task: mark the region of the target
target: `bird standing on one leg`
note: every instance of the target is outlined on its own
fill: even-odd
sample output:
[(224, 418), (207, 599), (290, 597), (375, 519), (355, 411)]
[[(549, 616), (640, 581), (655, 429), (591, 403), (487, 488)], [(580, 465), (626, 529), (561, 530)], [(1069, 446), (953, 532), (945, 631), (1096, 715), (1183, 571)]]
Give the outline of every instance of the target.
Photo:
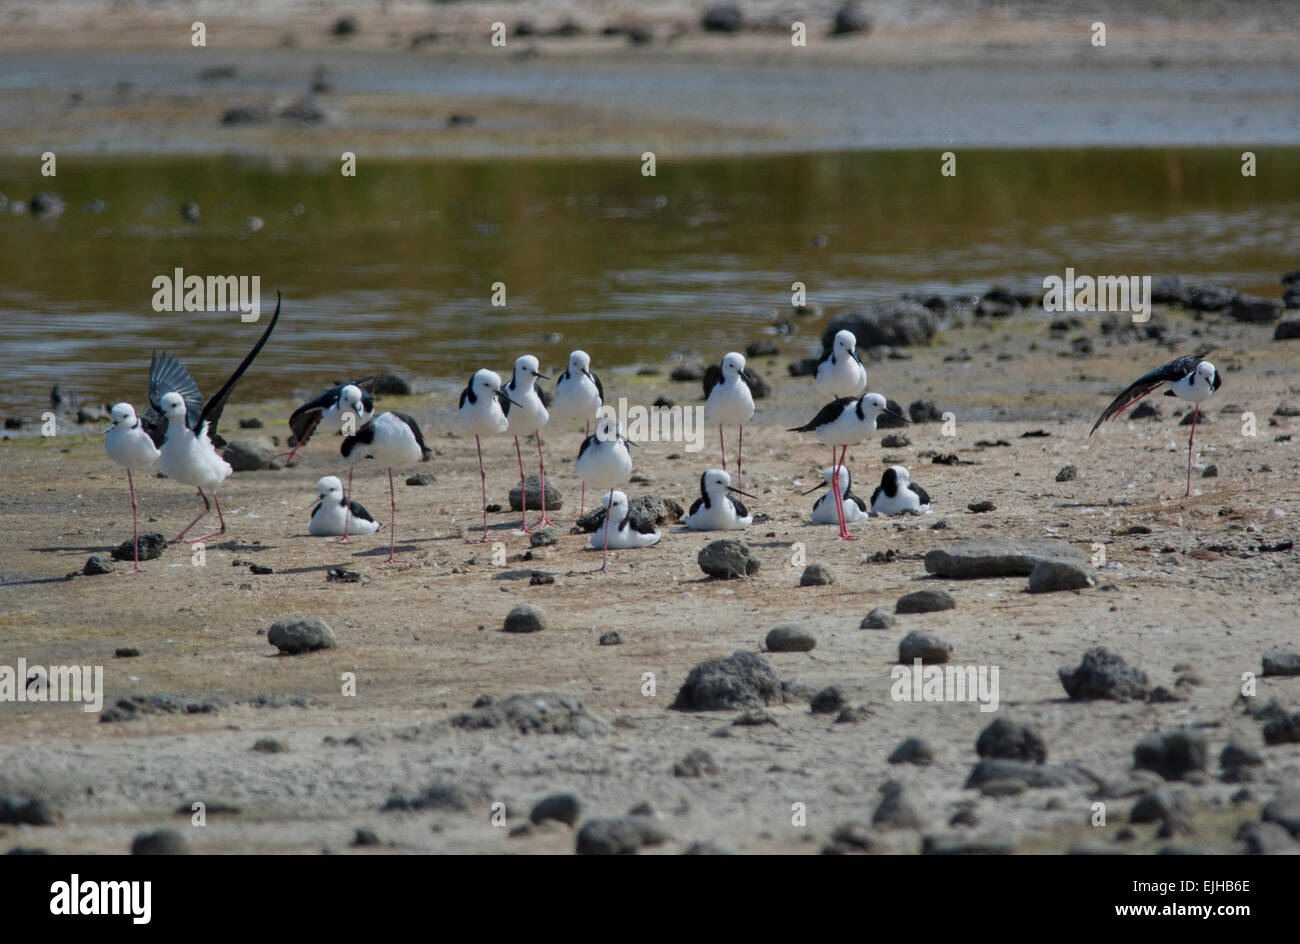
[(1186, 497), (1190, 497), (1190, 486), (1194, 436), (1200, 404), (1213, 395), (1222, 385), (1222, 378), (1214, 365), (1204, 358), (1211, 352), (1207, 350), (1196, 354), (1179, 357), (1145, 374), (1131, 384), (1115, 398), (1098, 419), (1089, 433), (1090, 437), (1104, 421), (1117, 416), (1157, 389), (1162, 384), (1170, 384), (1165, 396), (1173, 396), (1192, 402), (1194, 406), (1188, 448)]
[(539, 455), (542, 515), (538, 523), (538, 528), (551, 524), (546, 514), (545, 497), (545, 470), (540, 431), (548, 422), (549, 414), (537, 389), (537, 381), (548, 377), (540, 373), (538, 359), (530, 354), (517, 358), (512, 378), (503, 388), (507, 399), (502, 405), (508, 424), (507, 432), (514, 436), (520, 472), (522, 521), (520, 534), (531, 533), (527, 523), (526, 480), (519, 443), (519, 436), (536, 435)]
[[(867, 387), (867, 371), (856, 351), (857, 337), (849, 330), (840, 330), (834, 337), (830, 346), (818, 362), (814, 382), (815, 390), (829, 399), (845, 397), (860, 397)], [(832, 466), (835, 460), (833, 447)]]
[[(590, 368), (590, 357), (582, 349), (571, 352), (567, 369), (557, 378), (550, 410), (552, 420), (558, 423), (585, 421), (585, 435), (591, 435), (591, 422), (599, 413), (604, 401), (604, 392), (600, 379)], [(581, 518), (585, 505), (585, 481), (581, 485), (579, 515)]]
[(138, 508), (132, 478), (132, 471), (148, 471), (158, 464), (160, 453), (156, 442), (144, 428), (131, 403), (122, 402), (112, 407), (111, 414), (112, 424), (105, 434), (105, 449), (110, 459), (126, 469), (133, 516), (134, 567), (126, 573), (143, 573), (139, 565)]
[[(615, 487), (627, 481), (631, 476), (633, 465), (628, 442), (615, 419), (605, 414), (597, 420), (595, 433), (583, 440), (575, 464), (575, 470), (579, 477), (601, 492), (609, 491), (605, 512), (605, 521), (609, 522)], [(608, 540), (610, 529), (606, 527), (606, 536), (602, 566), (596, 573), (607, 572)]]
[(718, 425), (723, 470), (726, 471), (726, 455), (723, 426), (734, 425), (739, 428), (739, 442), (737, 456), (737, 485), (743, 487), (743, 425), (753, 417), (755, 409), (753, 396), (754, 380), (746, 365), (745, 357), (741, 353), (732, 352), (725, 355), (720, 366), (712, 365), (706, 370), (703, 380), (705, 396), (705, 423)]
[(375, 459), (387, 468), (390, 491), (390, 556), (384, 563), (397, 563), (395, 556), (395, 516), (396, 512), (395, 491), (392, 473), (393, 468), (412, 465), (431, 457), (432, 452), (426, 445), (419, 426), (411, 416), (399, 412), (389, 411), (380, 414), (351, 436), (345, 437), (341, 446), (341, 455), (348, 460), (358, 453), (365, 458)]

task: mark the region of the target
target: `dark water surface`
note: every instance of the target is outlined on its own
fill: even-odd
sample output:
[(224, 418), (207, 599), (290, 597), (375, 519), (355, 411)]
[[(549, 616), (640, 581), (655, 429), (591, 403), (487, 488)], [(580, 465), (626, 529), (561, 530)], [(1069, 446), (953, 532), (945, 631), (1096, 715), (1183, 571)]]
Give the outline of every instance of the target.
[[(261, 332), (232, 313), (155, 313), (151, 280), (180, 266), (190, 275), (260, 275), (266, 314), (279, 287), (287, 300), (277, 333), (241, 387), (237, 400), (284, 396), (343, 377), (389, 367), (454, 391), (478, 365), (507, 371), (516, 354), (532, 352), (553, 370), (578, 346), (592, 354), (597, 370), (663, 360), (681, 351), (714, 357), (765, 334), (788, 311), (792, 281), (807, 283), (810, 302), (831, 310), (909, 292), (981, 292), (994, 282), (1038, 288), (1048, 274), (1177, 274), (1277, 297), (1279, 274), (1300, 265), (1300, 149), (1258, 149), (1258, 177), (1244, 178), (1237, 149), (961, 151), (956, 178), (941, 177), (937, 151), (858, 152), (661, 162), (653, 179), (625, 161), (363, 162), (355, 178), (341, 177), (337, 165), (281, 165), (221, 158), (137, 160), (61, 157), (56, 179), (40, 178), (35, 161), (0, 164), (0, 189), (12, 202), (45, 188), (60, 193), (68, 209), (55, 220), (0, 214), (0, 414), (33, 417), (56, 381), (93, 403), (123, 399), (144, 403), (150, 348), (165, 346), (188, 364), (206, 393), (211, 393)], [(817, 347), (814, 325), (785, 345), (793, 356)], [(201, 222), (184, 223), (178, 207), (189, 200), (200, 204)], [(491, 307), (492, 283), (506, 283), (508, 305)], [(249, 231), (246, 218), (261, 217), (261, 230)], [(109, 205), (89, 213), (93, 199)]]

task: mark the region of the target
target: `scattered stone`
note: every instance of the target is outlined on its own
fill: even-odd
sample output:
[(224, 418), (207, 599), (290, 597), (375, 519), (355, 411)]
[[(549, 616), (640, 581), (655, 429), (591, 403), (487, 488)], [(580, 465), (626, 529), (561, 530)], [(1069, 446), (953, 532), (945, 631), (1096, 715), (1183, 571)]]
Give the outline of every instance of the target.
[(891, 433), (882, 438), (881, 443), (882, 447), (887, 448), (904, 448), (912, 445), (910, 438), (903, 433)]
[(325, 621), (315, 618), (295, 618), (275, 622), (270, 628), (267, 635), (268, 643), (275, 646), (283, 653), (296, 654), (337, 647), (336, 637), (332, 629)]
[(55, 218), (61, 215), (66, 208), (66, 204), (62, 197), (57, 193), (49, 191), (42, 191), (33, 196), (29, 202), (28, 209), (32, 216), (38, 218)]
[(528, 582), (532, 586), (555, 584), (555, 578), (552, 574), (542, 571), (533, 571)]
[(570, 826), (575, 826), (580, 817), (582, 806), (580, 799), (573, 793), (559, 793), (546, 796), (534, 805), (530, 813), (530, 821), (536, 825), (549, 821), (562, 822)]
[(276, 451), (269, 438), (264, 437), (256, 439), (246, 439), (233, 441), (228, 444), (222, 454), (222, 458), (229, 463), (234, 471), (240, 472), (281, 469), (283, 464), (276, 458)]
[(872, 609), (863, 619), (860, 624), (860, 628), (867, 629), (886, 629), (894, 626), (897, 622), (896, 618), (885, 609), (878, 607)]
[(289, 751), (289, 746), (284, 740), (274, 737), (265, 737), (256, 741), (252, 747), (252, 751), (263, 753), (283, 753)]
[(362, 580), (360, 573), (347, 570), (341, 566), (329, 569), (326, 573), (326, 582), (335, 582), (358, 583)]
[(1060, 482), (1074, 481), (1077, 477), (1077, 468), (1073, 465), (1066, 465), (1059, 470), (1055, 477), (1055, 481)]
[[(139, 560), (144, 561), (160, 558), (168, 543), (162, 534), (157, 532), (151, 532), (139, 535)], [(114, 560), (123, 561), (135, 561), (135, 542), (128, 540), (114, 548), (110, 555)]]
[(187, 202), (180, 205), (179, 209), (179, 213), (183, 221), (189, 223), (199, 223), (201, 216), (199, 204), (192, 202)]
[(1235, 837), (1238, 841), (1245, 842), (1247, 853), (1269, 855), (1295, 854), (1300, 848), (1287, 830), (1276, 822), (1245, 822), (1239, 827)]
[(738, 579), (756, 574), (760, 567), (760, 561), (750, 550), (746, 542), (736, 539), (722, 539), (710, 543), (698, 553), (698, 563), (705, 574), (716, 579)]
[(471, 809), (476, 801), (483, 798), (480, 793), (443, 780), (435, 780), (414, 796), (408, 797), (397, 794), (391, 795), (382, 808), (382, 812), (431, 810), (447, 812), (465, 812)]
[(54, 825), (56, 821), (56, 813), (47, 801), (39, 797), (10, 794), (0, 796), (0, 824), (41, 826)]
[(870, 834), (870, 824), (856, 821), (842, 824), (834, 829), (831, 837), (832, 847), (837, 853), (843, 851), (869, 852), (873, 845), (873, 840)]
[(912, 631), (904, 637), (899, 646), (899, 664), (911, 664), (917, 659), (921, 659), (924, 664), (938, 664), (948, 662), (953, 648), (951, 644), (936, 637), (917, 631)]
[(609, 631), (602, 634), (599, 638), (599, 645), (604, 646), (614, 646), (622, 644), (624, 640), (619, 631)]
[(1248, 323), (1261, 324), (1270, 323), (1280, 318), (1283, 310), (1283, 302), (1279, 299), (1260, 297), (1241, 294), (1234, 297), (1228, 309), (1228, 314), (1235, 320)]
[(943, 412), (931, 401), (917, 399), (908, 406), (908, 415), (913, 423), (940, 422), (943, 418)]
[(887, 759), (890, 764), (900, 764), (905, 763), (923, 766), (927, 766), (934, 762), (935, 756), (933, 750), (925, 740), (915, 737), (908, 737), (897, 746)]
[(676, 367), (670, 372), (670, 379), (677, 382), (698, 382), (702, 380), (703, 376), (703, 369), (696, 365), (687, 365), (683, 364)]
[(375, 832), (369, 829), (363, 828), (357, 828), (354, 834), (354, 838), (351, 844), (354, 847), (376, 846), (381, 845), (381, 841)]
[(674, 500), (652, 495), (645, 495), (628, 501), (628, 514), (634, 526), (655, 527), (678, 520), (683, 516), (684, 510), (680, 504)]
[(545, 527), (541, 529), (533, 532), (530, 536), (530, 546), (535, 548), (555, 545), (559, 543), (559, 535), (557, 529), (553, 527)]
[(749, 359), (765, 356), (775, 356), (779, 354), (779, 349), (776, 344), (769, 340), (761, 339), (750, 343), (746, 349), (746, 358)]
[(359, 24), (357, 18), (350, 15), (345, 15), (334, 22), (331, 32), (335, 37), (342, 37), (354, 35), (359, 32)]
[(705, 32), (716, 32), (735, 33), (741, 31), (743, 24), (743, 15), (739, 7), (731, 4), (709, 6), (702, 15), (701, 24)]
[(624, 855), (637, 853), (643, 845), (642, 832), (636, 823), (632, 822), (632, 816), (623, 818), (597, 819), (588, 821), (579, 832), (576, 843), (576, 853), (582, 855)]
[(529, 633), (541, 631), (547, 628), (548, 624), (546, 613), (541, 607), (528, 603), (517, 606), (508, 613), (504, 625), (504, 631), (510, 633)]
[(799, 627), (786, 625), (777, 627), (768, 632), (765, 638), (765, 645), (768, 650), (774, 652), (804, 652), (813, 650), (816, 645), (816, 638), (812, 633)]
[(993, 758), (980, 761), (976, 764), (964, 785), (964, 789), (982, 788), (986, 784), (993, 781), (1020, 780), (1033, 789), (1050, 789), (1066, 787), (1094, 782), (1081, 772), (1067, 768), (1014, 760)]
[(1135, 824), (1162, 822), (1181, 815), (1178, 802), (1168, 788), (1162, 786), (1143, 794), (1136, 802), (1129, 813), (1129, 822)]
[[(540, 511), (542, 494), (540, 476), (527, 476), (526, 480), (527, 500), (528, 507), (536, 511)], [(546, 486), (546, 507), (548, 512), (563, 507), (563, 499), (561, 494), (549, 479)], [(509, 503), (512, 511), (523, 511), (521, 487), (517, 484), (509, 491)]]
[(720, 770), (709, 753), (701, 749), (690, 751), (682, 760), (674, 763), (673, 772), (674, 777), (695, 778), (716, 775)]
[(1210, 416), (1204, 412), (1198, 414), (1193, 411), (1190, 411), (1183, 416), (1178, 425), (1182, 426), (1184, 425), (1191, 426), (1194, 417), (1198, 417), (1197, 422), (1197, 426), (1208, 425), (1211, 421)]
[(408, 380), (399, 375), (388, 373), (383, 375), (373, 384), (372, 393), (377, 396), (408, 396), (412, 394), (413, 390)]
[(421, 472), (407, 477), (404, 483), (408, 486), (415, 487), (421, 487), (434, 484), (437, 480), (433, 473)]
[(878, 304), (868, 309), (841, 313), (830, 320), (822, 336), (823, 350), (829, 350), (838, 331), (847, 329), (853, 332), (861, 349), (879, 346), (905, 347), (929, 342), (938, 333), (938, 319), (934, 312), (917, 302), (900, 300)]
[(249, 569), (252, 574), (257, 575), (266, 575), (274, 573), (273, 568), (268, 566), (256, 564), (251, 564)]
[(1300, 675), (1300, 652), (1280, 650), (1274, 650), (1264, 654), (1262, 658), (1262, 676), (1293, 676)]
[(1287, 743), (1300, 743), (1300, 711), (1287, 717), (1275, 718), (1266, 722), (1262, 730), (1262, 734), (1265, 744), (1272, 746)]
[(1129, 414), (1129, 419), (1160, 419), (1162, 414), (1159, 405), (1148, 400), (1142, 400)]
[(521, 734), (574, 734), (584, 738), (596, 734), (607, 733), (610, 729), (607, 722), (587, 710), (580, 700), (573, 696), (553, 691), (514, 695), (502, 701), (476, 705), (471, 711), (454, 716), (449, 722), (453, 727), (464, 730), (491, 730), (503, 728), (511, 729)]
[(140, 656), (140, 650), (133, 647), (120, 647), (115, 650), (115, 657), (120, 658), (132, 658)]
[(1012, 842), (999, 840), (969, 841), (958, 837), (936, 836), (924, 836), (922, 842), (921, 855), (1010, 855), (1013, 851)]
[(181, 834), (169, 828), (155, 831), (137, 834), (131, 843), (131, 855), (179, 855), (188, 853), (188, 842)]
[(1208, 765), (1208, 750), (1205, 736), (1202, 732), (1191, 729), (1179, 729), (1165, 733), (1153, 733), (1143, 738), (1134, 749), (1134, 768), (1155, 771), (1167, 780), (1180, 780), (1193, 771), (1204, 771)]
[(800, 586), (822, 586), (834, 584), (836, 580), (835, 574), (828, 565), (817, 563), (807, 565), (801, 576)]
[(225, 110), (220, 123), (227, 125), (258, 125), (271, 123), (273, 117), (270, 107), (264, 104), (257, 104), (253, 105), (237, 106)]
[(1005, 719), (998, 719), (986, 727), (979, 736), (976, 743), (977, 754), (984, 758), (997, 758), (1044, 763), (1047, 756), (1046, 744), (1039, 732), (1028, 725), (1014, 723)]
[(114, 567), (110, 560), (101, 555), (92, 555), (87, 560), (82, 570), (83, 575), (97, 575), (113, 573)]
[(1072, 671), (1064, 667), (1058, 670), (1059, 677), (1068, 696), (1073, 699), (1141, 700), (1145, 698), (1150, 687), (1149, 680), (1145, 672), (1135, 667), (1129, 666), (1123, 658), (1102, 647), (1086, 651), (1079, 666)]
[(864, 706), (858, 706), (856, 707), (848, 707), (841, 711), (835, 720), (835, 724), (851, 724), (864, 723), (870, 718), (872, 713), (868, 707)]
[(1283, 321), (1276, 326), (1273, 339), (1275, 341), (1300, 339), (1300, 319)]
[(1201, 478), (1213, 478), (1218, 477), (1218, 470), (1216, 464), (1211, 464), (1202, 471)]
[[(1234, 740), (1228, 743), (1221, 751), (1219, 759), (1220, 767), (1226, 772), (1239, 772), (1243, 768), (1262, 766), (1264, 762), (1260, 753), (1252, 748)], [(1231, 779), (1243, 779), (1238, 776)]]
[(935, 549), (926, 553), (925, 562), (927, 572), (942, 577), (960, 579), (1017, 576), (1029, 576), (1036, 565), (1043, 560), (1061, 560), (1085, 564), (1088, 558), (1083, 551), (1066, 542), (1055, 539), (1030, 539), (1021, 541), (993, 538), (961, 540), (944, 549)]
[(686, 710), (731, 710), (780, 704), (783, 700), (782, 685), (765, 659), (753, 653), (740, 651), (728, 657), (708, 660), (693, 668), (677, 694), (673, 707)]
[(1044, 560), (1035, 565), (1029, 576), (1028, 593), (1045, 593), (1083, 589), (1095, 586), (1096, 581), (1089, 569), (1081, 564), (1072, 561)]
[(1235, 291), (1224, 286), (1209, 285), (1188, 286), (1186, 306), (1194, 310), (1207, 311), (1219, 311), (1231, 304), (1236, 295)]
[(840, 7), (836, 14), (831, 33), (835, 36), (846, 36), (861, 33), (869, 33), (872, 28), (872, 21), (856, 0), (852, 0)]
[(904, 786), (897, 781), (890, 780), (881, 788), (882, 798), (873, 815), (872, 822), (873, 826), (885, 829), (920, 829), (923, 824), (921, 818), (906, 796)]
[(847, 701), (841, 689), (837, 686), (828, 686), (816, 693), (811, 702), (810, 709), (812, 714), (831, 714), (841, 712), (847, 705)]
[(1300, 787), (1288, 786), (1281, 789), (1273, 800), (1266, 805), (1261, 815), (1261, 821), (1276, 823), (1288, 831), (1293, 838), (1300, 838)]
[(945, 591), (934, 589), (927, 589), (912, 592), (900, 597), (895, 606), (895, 613), (900, 614), (907, 614), (936, 612), (955, 608), (955, 599)]
[(981, 501), (968, 504), (968, 510), (973, 513), (986, 513), (996, 510), (996, 506), (992, 501), (986, 500)]

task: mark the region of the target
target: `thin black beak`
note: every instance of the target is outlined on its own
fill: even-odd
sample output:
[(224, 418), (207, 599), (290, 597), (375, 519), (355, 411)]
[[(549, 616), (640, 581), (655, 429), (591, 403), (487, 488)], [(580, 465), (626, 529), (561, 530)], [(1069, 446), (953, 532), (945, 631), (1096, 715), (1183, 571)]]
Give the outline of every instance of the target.
[(728, 490), (752, 499), (757, 500), (758, 497), (731, 486), (727, 486)]
[(896, 413), (890, 410), (885, 410), (886, 413), (897, 418), (910, 425), (913, 422), (908, 418), (899, 413)]
[(803, 496), (809, 495), (823, 488), (827, 488), (830, 483), (824, 480), (822, 482), (810, 489), (800, 494)]
[(515, 401), (502, 391), (497, 392), (498, 398), (503, 401), (522, 408), (521, 404)]
[(539, 372), (535, 372), (535, 376), (536, 378), (549, 381), (551, 378), (550, 376), (543, 374)]
[(312, 502), (307, 506), (304, 506), (303, 510), (313, 508), (319, 505), (323, 502), (325, 496), (321, 495), (316, 498), (316, 500)]

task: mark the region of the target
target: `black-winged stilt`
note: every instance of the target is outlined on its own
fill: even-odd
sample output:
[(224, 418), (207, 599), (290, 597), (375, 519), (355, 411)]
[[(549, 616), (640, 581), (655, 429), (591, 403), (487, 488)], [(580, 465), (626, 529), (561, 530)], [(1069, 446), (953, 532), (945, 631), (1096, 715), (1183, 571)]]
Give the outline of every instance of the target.
[(1187, 480), (1186, 497), (1190, 497), (1190, 488), (1193, 441), (1200, 405), (1217, 391), (1222, 383), (1222, 378), (1213, 364), (1205, 359), (1210, 349), (1196, 354), (1179, 357), (1145, 374), (1120, 393), (1103, 412), (1090, 432), (1090, 437), (1105, 420), (1121, 415), (1127, 409), (1154, 391), (1162, 384), (1170, 384), (1170, 389), (1165, 392), (1165, 396), (1173, 396), (1192, 402), (1194, 407), (1188, 446)]
[[(575, 463), (575, 471), (582, 480), (601, 492), (609, 491), (605, 519), (609, 520), (614, 489), (630, 478), (633, 466), (628, 442), (614, 417), (603, 415), (596, 422), (595, 432), (582, 441)], [(609, 529), (607, 527), (602, 566), (597, 572), (606, 572), (607, 566)]]
[(736, 425), (739, 429), (739, 442), (737, 456), (737, 485), (743, 487), (743, 425), (753, 417), (755, 409), (753, 395), (753, 378), (746, 366), (746, 359), (741, 353), (732, 352), (725, 355), (720, 365), (711, 365), (706, 371), (703, 378), (703, 386), (705, 394), (705, 423), (718, 425), (723, 471), (727, 470), (723, 426)]
[(806, 496), (830, 485), (833, 477), (838, 477), (841, 503), (837, 504), (835, 495), (830, 491), (818, 498), (812, 509), (811, 520), (812, 524), (839, 524), (839, 506), (843, 506), (846, 523), (854, 523), (868, 519), (866, 502), (851, 491), (851, 474), (846, 466), (833, 466), (823, 471), (823, 482), (802, 494)]
[[(286, 465), (303, 449), (313, 434), (319, 430), (331, 435), (346, 435), (354, 432), (374, 417), (373, 387), (385, 376), (381, 374), (336, 385), (296, 408), (288, 420), (294, 439), (291, 451), (279, 455), (287, 456)], [(346, 421), (351, 428), (343, 429)], [(350, 413), (351, 421), (344, 420)]]
[(724, 470), (712, 469), (701, 474), (700, 485), (701, 496), (691, 505), (688, 513), (682, 520), (684, 525), (693, 530), (711, 531), (744, 529), (752, 523), (753, 517), (744, 504), (732, 496), (732, 492), (751, 498), (756, 497), (731, 486), (730, 474)]
[(166, 476), (182, 484), (196, 487), (205, 507), (174, 541), (180, 542), (211, 508), (204, 490), (211, 491), (219, 518), (219, 529), (189, 541), (194, 544), (225, 533), (224, 520), (216, 490), (232, 472), (232, 467), (215, 451), (227, 443), (217, 434), (217, 426), (224, 407), (235, 386), (265, 345), (280, 316), (281, 300), (277, 291), (277, 305), (269, 324), (255, 345), (214, 397), (203, 403), (198, 386), (182, 364), (165, 352), (154, 352), (150, 374), (149, 399), (153, 409), (144, 420), (145, 429), (157, 428), (165, 418), (166, 432), (160, 452), (159, 470)]
[(313, 509), (308, 528), (309, 534), (316, 536), (333, 536), (346, 535), (349, 529), (357, 534), (372, 534), (382, 527), (365, 508), (345, 494), (341, 480), (335, 476), (324, 476), (315, 483), (318, 497), (309, 507)]
[[(867, 387), (867, 371), (856, 351), (856, 336), (849, 330), (840, 330), (834, 337), (831, 345), (818, 362), (814, 382), (815, 389), (828, 399), (844, 397), (860, 397)], [(833, 446), (832, 463), (834, 466), (834, 448)]]
[(619, 490), (611, 490), (610, 499), (607, 505), (606, 514), (597, 530), (590, 538), (590, 542), (593, 547), (607, 546), (616, 549), (627, 549), (653, 546), (660, 541), (660, 533), (654, 527), (630, 516), (628, 499), (625, 493)]
[(143, 426), (131, 404), (123, 402), (112, 406), (111, 415), (112, 424), (105, 434), (105, 449), (110, 459), (126, 470), (133, 514), (133, 539), (135, 551), (134, 568), (127, 573), (143, 573), (139, 565), (138, 520), (138, 507), (132, 480), (132, 471), (148, 471), (156, 466), (160, 458), (159, 446)]
[(891, 466), (883, 473), (881, 482), (873, 492), (871, 498), (871, 515), (891, 516), (909, 512), (930, 513), (931, 499), (927, 492), (918, 484), (911, 482), (909, 470), (902, 466)]
[(392, 471), (394, 467), (408, 466), (427, 459), (433, 454), (425, 444), (420, 428), (413, 418), (401, 412), (385, 411), (364, 425), (353, 435), (344, 438), (340, 451), (345, 460), (354, 461), (359, 457), (373, 459), (387, 468), (390, 491), (391, 518), (390, 523), (390, 555), (385, 563), (395, 563), (395, 525), (396, 503)]
[(488, 540), (486, 488), (486, 471), (483, 461), (481, 447), (481, 437), (487, 435), (497, 435), (507, 431), (509, 423), (503, 408), (508, 396), (503, 392), (500, 376), (491, 370), (481, 369), (474, 373), (459, 398), (458, 419), (461, 425), (475, 435), (481, 475), (483, 522), (483, 542)]
[(514, 437), (520, 473), (521, 497), (521, 534), (531, 533), (527, 524), (526, 481), (519, 443), (519, 436), (535, 435), (539, 454), (542, 515), (537, 524), (539, 528), (552, 524), (546, 516), (545, 493), (545, 469), (540, 430), (548, 423), (549, 415), (537, 388), (537, 380), (550, 378), (540, 372), (538, 359), (531, 355), (523, 355), (516, 360), (512, 377), (503, 387), (506, 398), (501, 404), (507, 419), (507, 432)]
[[(585, 435), (591, 435), (591, 421), (597, 416), (604, 401), (604, 392), (600, 379), (590, 368), (590, 356), (582, 350), (574, 350), (570, 355), (567, 369), (557, 378), (550, 410), (551, 416), (558, 424), (578, 421), (585, 422)], [(585, 504), (585, 481), (581, 487), (578, 517), (582, 515)]]

